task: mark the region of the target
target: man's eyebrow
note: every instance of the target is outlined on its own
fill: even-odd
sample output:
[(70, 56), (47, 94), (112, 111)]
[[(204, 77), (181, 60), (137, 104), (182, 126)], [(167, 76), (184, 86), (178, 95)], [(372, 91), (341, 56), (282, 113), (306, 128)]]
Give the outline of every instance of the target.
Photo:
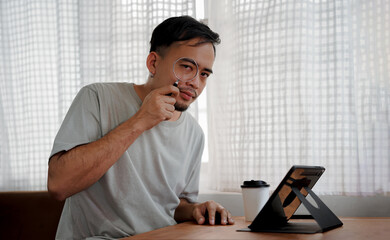
[(199, 65), (195, 62), (196, 61), (190, 58), (182, 58), (182, 60), (193, 64), (194, 65)]
[[(189, 58), (182, 58), (182, 60), (186, 61), (198, 66), (199, 68), (199, 66), (193, 59)], [(209, 68), (204, 68), (203, 70), (208, 72), (212, 74), (213, 74), (213, 70)]]
[(204, 68), (204, 71), (206, 71), (212, 74), (213, 74), (213, 70), (208, 68)]

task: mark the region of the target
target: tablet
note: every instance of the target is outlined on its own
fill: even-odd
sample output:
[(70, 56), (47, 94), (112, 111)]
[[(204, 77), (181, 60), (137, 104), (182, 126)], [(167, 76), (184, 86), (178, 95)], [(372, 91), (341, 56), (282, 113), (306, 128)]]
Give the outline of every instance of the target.
[[(309, 233), (323, 232), (340, 226), (342, 225), (341, 221), (326, 206), (311, 190), (316, 183), (325, 171), (325, 168), (321, 166), (310, 166), (294, 165), (290, 169), (254, 220), (248, 227), (247, 231), (274, 232)], [(302, 202), (303, 202), (310, 214), (310, 218), (315, 219), (318, 224), (291, 224), (288, 222), (294, 215), (294, 214)], [(305, 199), (308, 194), (312, 196), (315, 202), (314, 206)]]

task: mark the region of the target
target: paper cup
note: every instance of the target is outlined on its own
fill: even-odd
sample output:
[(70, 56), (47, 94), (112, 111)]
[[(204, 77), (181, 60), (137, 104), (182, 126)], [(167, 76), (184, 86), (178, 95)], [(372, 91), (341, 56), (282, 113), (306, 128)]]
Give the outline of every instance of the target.
[(243, 185), (242, 186), (241, 184), (244, 207), (245, 215), (245, 220), (248, 221), (253, 221), (254, 219), (263, 207), (267, 201), (269, 197), (269, 184), (263, 181), (259, 180), (252, 180), (250, 181), (244, 181)]

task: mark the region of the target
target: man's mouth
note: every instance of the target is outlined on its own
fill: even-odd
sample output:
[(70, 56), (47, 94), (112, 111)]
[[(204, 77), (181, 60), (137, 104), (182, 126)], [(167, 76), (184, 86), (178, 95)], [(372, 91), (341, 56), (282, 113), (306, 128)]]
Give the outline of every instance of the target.
[(196, 98), (197, 96), (196, 92), (193, 90), (186, 90), (180, 89), (180, 95), (183, 99), (188, 101), (192, 99), (192, 98)]

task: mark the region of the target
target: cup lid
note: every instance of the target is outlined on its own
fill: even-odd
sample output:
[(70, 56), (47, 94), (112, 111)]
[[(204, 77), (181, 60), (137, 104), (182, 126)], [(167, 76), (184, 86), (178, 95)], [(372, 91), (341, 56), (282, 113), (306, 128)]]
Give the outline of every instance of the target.
[(256, 188), (265, 187), (269, 187), (270, 185), (264, 181), (260, 180), (252, 180), (248, 181), (244, 181), (242, 186), (241, 184), (241, 188)]

